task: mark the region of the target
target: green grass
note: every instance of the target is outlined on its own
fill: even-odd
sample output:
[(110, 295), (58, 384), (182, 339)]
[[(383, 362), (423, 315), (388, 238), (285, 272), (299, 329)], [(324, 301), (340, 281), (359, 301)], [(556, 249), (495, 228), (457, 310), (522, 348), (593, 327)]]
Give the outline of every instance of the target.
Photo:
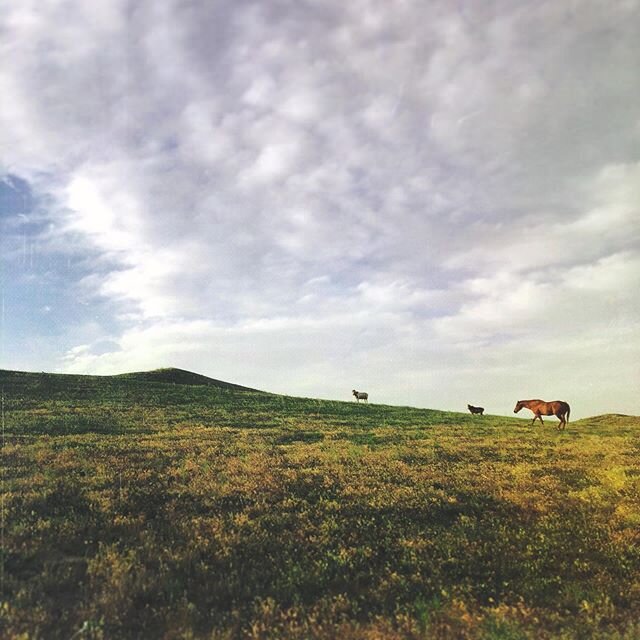
[(640, 418), (610, 415), (573, 422), (561, 433), (550, 418), (542, 429), (520, 419), (286, 397), (165, 373), (161, 380), (149, 375), (98, 377), (0, 372), (0, 386), (4, 389), (3, 508), (0, 638), (446, 638), (511, 639), (568, 638), (640, 639)]

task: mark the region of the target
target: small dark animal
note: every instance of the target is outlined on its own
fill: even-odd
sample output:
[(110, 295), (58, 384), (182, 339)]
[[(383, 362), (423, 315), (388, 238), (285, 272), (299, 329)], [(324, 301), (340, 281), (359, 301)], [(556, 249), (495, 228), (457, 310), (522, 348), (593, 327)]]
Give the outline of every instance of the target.
[(364, 392), (360, 392), (352, 389), (352, 393), (358, 402), (362, 400), (367, 403), (368, 403), (368, 393)]
[(483, 415), (484, 409), (483, 407), (476, 407), (468, 404), (468, 410), (469, 410), (471, 414), (476, 414)]
[(519, 400), (514, 409), (514, 413), (518, 413), (522, 408), (526, 408), (530, 410), (535, 414), (531, 424), (538, 418), (543, 425), (542, 415), (549, 416), (554, 415), (559, 418), (560, 422), (557, 429), (564, 429), (569, 419), (570, 413), (570, 407), (568, 403), (563, 401), (557, 401), (547, 402), (537, 399), (530, 400)]

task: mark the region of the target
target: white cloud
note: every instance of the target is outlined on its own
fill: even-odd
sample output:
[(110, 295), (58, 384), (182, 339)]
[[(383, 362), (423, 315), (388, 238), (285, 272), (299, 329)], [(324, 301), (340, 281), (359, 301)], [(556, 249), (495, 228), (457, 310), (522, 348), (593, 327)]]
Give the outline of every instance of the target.
[(277, 142), (266, 145), (260, 152), (255, 162), (242, 176), (240, 180), (247, 180), (251, 183), (255, 182), (260, 183), (269, 183), (276, 179), (282, 178), (293, 170), (295, 161), (299, 155), (299, 145), (293, 142)]
[[(550, 367), (534, 356), (528, 368), (519, 366), (511, 354), (558, 348), (593, 378), (588, 394), (571, 388), (585, 403), (598, 386), (609, 389), (609, 368), (585, 359), (578, 337), (600, 355), (608, 343), (627, 373), (633, 372), (633, 350), (619, 351), (619, 335), (635, 336), (639, 313), (631, 292), (637, 285), (640, 160), (638, 156), (638, 3), (506, 5), (358, 1), (281, 5), (265, 3), (151, 3), (97, 2), (90, 5), (29, 0), (4, 12), (0, 50), (0, 169), (20, 175), (54, 198), (48, 214), (55, 228), (42, 239), (83, 257), (92, 275), (71, 285), (112, 304), (113, 318), (123, 325), (115, 352), (69, 352), (66, 369), (106, 371), (176, 364), (254, 386), (272, 388), (276, 370), (281, 391), (339, 393), (343, 378), (358, 378), (364, 370), (393, 399), (445, 406), (476, 384), (487, 394), (516, 380), (542, 379)], [(634, 375), (628, 375), (621, 398), (633, 396)], [(560, 386), (568, 366), (558, 364), (554, 383)]]

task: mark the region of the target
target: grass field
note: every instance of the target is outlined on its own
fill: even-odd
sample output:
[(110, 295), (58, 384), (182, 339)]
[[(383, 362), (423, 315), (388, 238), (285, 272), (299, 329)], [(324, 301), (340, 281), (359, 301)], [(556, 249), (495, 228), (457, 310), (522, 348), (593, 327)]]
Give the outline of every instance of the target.
[(579, 638), (640, 639), (640, 418), (611, 415), (570, 422), (566, 431), (557, 432), (553, 418), (541, 428), (521, 419), (278, 396), (221, 384), (172, 371), (107, 378), (0, 372), (3, 392), (1, 638), (470, 638), (501, 639)]

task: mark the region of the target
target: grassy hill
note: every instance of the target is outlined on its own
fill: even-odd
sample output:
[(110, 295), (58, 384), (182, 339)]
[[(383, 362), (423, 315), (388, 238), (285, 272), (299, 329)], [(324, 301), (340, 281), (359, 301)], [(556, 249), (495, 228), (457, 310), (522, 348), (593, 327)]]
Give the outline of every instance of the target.
[(550, 419), (543, 429), (521, 419), (288, 397), (251, 390), (175, 369), (118, 376), (66, 376), (0, 371), (0, 387), (4, 392), (2, 476), (2, 573), (0, 583), (0, 637), (15, 638), (605, 638), (621, 640), (640, 637), (640, 418), (614, 415), (578, 420), (559, 433)]
[(255, 391), (257, 390), (218, 380), (188, 371), (177, 368), (164, 368), (145, 372), (139, 372), (124, 374), (113, 376), (113, 378), (135, 383), (138, 382), (155, 382), (185, 385), (193, 385), (212, 386), (225, 389), (231, 389), (239, 391)]

